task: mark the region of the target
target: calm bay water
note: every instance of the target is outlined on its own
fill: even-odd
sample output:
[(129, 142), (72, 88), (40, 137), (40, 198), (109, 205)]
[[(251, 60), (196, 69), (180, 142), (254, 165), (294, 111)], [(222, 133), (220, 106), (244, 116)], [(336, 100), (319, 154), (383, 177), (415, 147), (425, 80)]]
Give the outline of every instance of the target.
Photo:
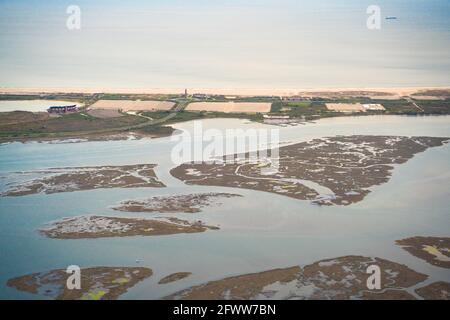
[[(395, 245), (393, 241), (406, 237), (420, 235), (448, 236), (450, 218), (448, 209), (450, 196), (450, 145), (427, 150), (395, 169), (390, 182), (373, 188), (373, 192), (361, 202), (347, 207), (318, 207), (306, 202), (272, 194), (248, 190), (214, 187), (187, 186), (170, 176), (170, 153), (175, 143), (169, 138), (149, 140), (72, 143), (13, 143), (0, 146), (0, 190), (14, 176), (14, 172), (43, 169), (53, 167), (149, 163), (157, 163), (157, 175), (169, 187), (161, 189), (150, 188), (98, 190), (56, 194), (0, 198), (0, 298), (40, 298), (4, 286), (8, 278), (29, 273), (65, 267), (73, 263), (82, 266), (134, 266), (136, 259), (141, 260), (140, 266), (147, 266), (153, 269), (155, 275), (132, 289), (121, 298), (159, 298), (189, 286), (229, 276), (295, 265), (304, 265), (318, 260), (346, 255), (360, 255), (377, 256), (406, 264), (413, 269), (431, 275), (429, 281), (439, 280), (450, 281), (450, 271), (432, 266), (414, 257)], [(223, 206), (207, 208), (197, 214), (175, 214), (179, 218), (200, 219), (207, 223), (220, 225), (221, 230), (199, 234), (152, 237), (113, 238), (90, 240), (56, 240), (42, 237), (36, 230), (50, 221), (64, 217), (88, 214), (120, 215), (109, 207), (123, 200), (154, 196), (218, 191), (242, 194), (243, 198), (222, 200)], [(426, 136), (450, 137), (450, 116), (435, 117), (370, 116), (325, 119), (304, 126), (281, 128), (281, 142), (299, 142), (321, 137), (352, 134)], [(230, 119), (202, 120), (203, 128), (270, 128), (265, 125)], [(179, 271), (191, 271), (192, 277), (167, 285), (156, 285), (162, 276)], [(179, 130), (192, 130), (193, 122), (176, 125)], [(150, 216), (145, 214), (127, 214), (127, 216)]]

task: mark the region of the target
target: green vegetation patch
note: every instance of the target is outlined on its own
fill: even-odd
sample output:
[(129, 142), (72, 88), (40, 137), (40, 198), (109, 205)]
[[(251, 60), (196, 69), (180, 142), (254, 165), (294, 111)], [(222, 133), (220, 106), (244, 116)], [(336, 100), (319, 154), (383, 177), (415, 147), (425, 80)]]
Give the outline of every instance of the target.
[(386, 111), (386, 113), (391, 114), (401, 114), (399, 115), (405, 114), (414, 115), (420, 113), (420, 110), (415, 107), (412, 103), (404, 99), (400, 99), (402, 100), (373, 100), (372, 104), (373, 103), (376, 103), (381, 104), (385, 107)]
[[(198, 112), (194, 111), (178, 111), (175, 116), (171, 118), (164, 122), (165, 125), (170, 124), (194, 120), (208, 119), (217, 118), (231, 118), (248, 119), (256, 121), (262, 120), (262, 114), (237, 113), (232, 113), (212, 112), (202, 111)], [(143, 112), (142, 115), (149, 117), (153, 119), (162, 119), (166, 117), (170, 114), (170, 111), (156, 111), (154, 112)]]
[[(43, 120), (30, 121), (26, 122), (11, 122), (0, 126), (0, 136), (28, 136), (38, 134), (63, 133), (72, 132), (76, 133), (81, 132), (95, 131), (122, 128), (126, 129), (127, 126), (132, 126), (146, 121), (146, 119), (134, 116), (126, 116), (115, 118), (107, 118), (103, 119), (95, 118), (83, 113), (75, 113), (58, 117), (54, 117)], [(20, 115), (22, 119), (24, 117)]]
[(342, 114), (333, 111), (327, 110), (325, 103), (311, 100), (312, 101), (283, 101), (273, 102), (271, 110), (271, 115), (279, 115), (288, 116), (292, 118), (303, 118), (307, 120), (315, 119), (323, 117), (337, 116), (341, 116)]
[(423, 109), (425, 113), (430, 114), (450, 114), (450, 99), (445, 99), (447, 100), (416, 100), (415, 102)]

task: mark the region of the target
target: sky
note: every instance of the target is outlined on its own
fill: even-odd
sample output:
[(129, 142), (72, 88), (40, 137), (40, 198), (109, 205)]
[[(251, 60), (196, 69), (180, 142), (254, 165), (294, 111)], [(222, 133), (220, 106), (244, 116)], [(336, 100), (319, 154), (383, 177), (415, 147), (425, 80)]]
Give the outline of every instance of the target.
[[(207, 88), (278, 88), (424, 86), (450, 86), (450, 0), (394, 0), (390, 1), (336, 0), (225, 0), (105, 1), (24, 0), (6, 1), (0, 0), (0, 87), (81, 87), (178, 88), (190, 87)], [(381, 10), (381, 30), (369, 30), (365, 24), (369, 16), (366, 12), (368, 5), (377, 4)], [(81, 11), (81, 29), (69, 30), (66, 25), (69, 16), (66, 12), (68, 5), (77, 5)], [(397, 16), (398, 20), (386, 20), (385, 16)]]

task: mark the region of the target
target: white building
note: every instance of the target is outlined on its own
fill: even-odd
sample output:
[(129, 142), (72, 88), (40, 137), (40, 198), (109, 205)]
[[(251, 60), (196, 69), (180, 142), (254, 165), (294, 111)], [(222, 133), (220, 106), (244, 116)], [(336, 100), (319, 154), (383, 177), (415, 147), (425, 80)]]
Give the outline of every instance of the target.
[(383, 111), (386, 109), (380, 104), (362, 104), (363, 108), (367, 111)]

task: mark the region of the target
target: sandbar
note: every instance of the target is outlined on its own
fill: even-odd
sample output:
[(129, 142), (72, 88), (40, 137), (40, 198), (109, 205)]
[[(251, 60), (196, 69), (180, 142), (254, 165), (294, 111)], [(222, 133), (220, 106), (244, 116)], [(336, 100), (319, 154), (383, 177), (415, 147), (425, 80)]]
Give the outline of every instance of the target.
[(175, 195), (169, 196), (157, 196), (141, 200), (131, 200), (123, 201), (117, 206), (113, 207), (114, 210), (126, 212), (147, 212), (151, 213), (155, 212), (164, 213), (174, 213), (178, 212), (191, 213), (196, 213), (201, 211), (205, 206), (220, 205), (222, 204), (218, 201), (221, 199), (237, 197), (241, 197), (240, 195), (225, 193), (204, 193), (200, 194)]
[(79, 239), (100, 238), (117, 237), (140, 236), (158, 236), (178, 234), (199, 233), (209, 230), (218, 230), (218, 227), (210, 226), (204, 224), (200, 221), (191, 222), (172, 217), (164, 218), (147, 219), (137, 218), (129, 218), (98, 216), (79, 216), (63, 219), (49, 223), (46, 227), (39, 229), (40, 233), (50, 238), (59, 239)]
[(7, 190), (1, 193), (0, 196), (21, 196), (41, 193), (48, 194), (105, 188), (129, 188), (150, 187), (161, 188), (165, 186), (157, 177), (154, 171), (155, 164), (142, 164), (138, 165), (112, 166), (90, 167), (76, 167), (51, 169), (33, 172), (25, 172), (19, 174), (32, 174), (41, 175), (42, 177), (23, 182), (14, 183), (8, 186)]

